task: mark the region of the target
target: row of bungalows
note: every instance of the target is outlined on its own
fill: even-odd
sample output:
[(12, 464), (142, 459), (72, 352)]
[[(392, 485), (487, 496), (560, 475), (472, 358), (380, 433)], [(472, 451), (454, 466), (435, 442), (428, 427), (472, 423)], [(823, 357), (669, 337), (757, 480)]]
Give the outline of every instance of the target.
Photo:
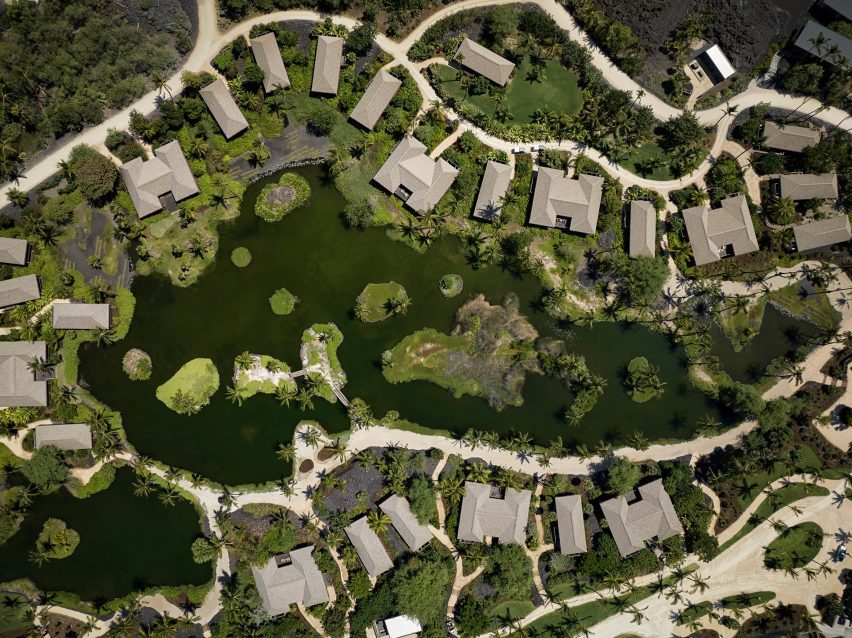
[[(265, 611), (272, 616), (287, 613), (294, 604), (306, 607), (328, 603), (330, 599), (330, 588), (312, 556), (314, 546), (310, 545), (273, 557), (265, 565), (252, 567), (252, 571)], [(345, 527), (345, 531), (367, 573), (374, 579), (393, 568), (393, 562), (381, 539), (370, 527), (366, 516), (362, 516)], [(428, 528), (420, 523), (411, 511), (408, 501), (403, 497), (392, 495), (379, 505), (380, 509), (389, 517), (394, 528), (412, 552), (417, 551), (432, 540), (432, 534)]]
[[(529, 517), (531, 491), (500, 487), (468, 481), (465, 485), (465, 492), (462, 502), (457, 535), (458, 540), (464, 542), (511, 544), (524, 545)], [(617, 497), (601, 502), (600, 508), (621, 555), (627, 557), (644, 548), (647, 542), (654, 539), (663, 540), (682, 533), (683, 528), (660, 478), (639, 487), (627, 495)], [(554, 498), (556, 536), (560, 553), (568, 555), (584, 553), (589, 549), (581, 495), (565, 495)]]

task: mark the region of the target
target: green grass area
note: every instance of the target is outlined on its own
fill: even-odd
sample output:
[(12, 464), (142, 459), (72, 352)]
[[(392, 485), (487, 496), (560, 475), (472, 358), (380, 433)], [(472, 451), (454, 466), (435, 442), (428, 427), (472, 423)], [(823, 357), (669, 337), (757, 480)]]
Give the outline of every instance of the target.
[(17, 636), (19, 632), (33, 625), (26, 618), (28, 609), (30, 609), (27, 597), (22, 594), (7, 592), (0, 592), (0, 636), (8, 634), (12, 636)]
[(444, 296), (448, 298), (451, 298), (456, 296), (462, 292), (464, 287), (463, 278), (457, 274), (448, 274), (443, 276), (439, 282), (439, 289)]
[(535, 608), (534, 604), (527, 599), (522, 601), (510, 601), (501, 603), (488, 610), (487, 614), (490, 618), (489, 631), (494, 631), (501, 627), (508, 625), (512, 621), (524, 618), (532, 612)]
[(722, 598), (720, 602), (725, 609), (742, 609), (762, 604), (774, 599), (776, 594), (770, 591), (759, 591), (729, 596)]
[(722, 332), (730, 341), (734, 350), (739, 353), (758, 333), (762, 324), (765, 308), (768, 297), (764, 296), (755, 303), (750, 305), (745, 312), (737, 312), (735, 308), (726, 306), (725, 302), (721, 303), (722, 308), (718, 314), (716, 320)]
[(205, 358), (196, 358), (186, 363), (168, 380), (157, 388), (156, 393), (157, 398), (170, 408), (181, 413), (179, 400), (176, 405), (176, 398), (182, 396), (191, 398), (195, 406), (199, 408), (209, 403), (209, 399), (217, 390), (220, 382), (218, 371), (212, 360)]
[(769, 471), (761, 471), (740, 477), (734, 481), (734, 486), (737, 491), (737, 497), (743, 510), (747, 507), (767, 485), (781, 478), (795, 473), (810, 472), (821, 469), (822, 465), (810, 446), (802, 445), (797, 447), (794, 455), (795, 462), (789, 454), (785, 457), (788, 462), (776, 461)]
[[(505, 90), (505, 106), (511, 116), (509, 122), (517, 124), (531, 123), (533, 112), (539, 110), (560, 112), (572, 115), (576, 114), (582, 105), (583, 99), (576, 75), (562, 66), (558, 60), (550, 59), (546, 61), (543, 74), (535, 80), (529, 57), (525, 56), (521, 63), (517, 66)], [(447, 65), (436, 65), (437, 76), (452, 97), (476, 108), (488, 115), (493, 115), (497, 107), (497, 100), (487, 95), (469, 95), (459, 78), (459, 72)]]
[(792, 285), (769, 293), (769, 299), (784, 311), (813, 323), (821, 328), (828, 329), (838, 326), (841, 319), (841, 313), (834, 308), (826, 294), (813, 294), (803, 297), (800, 293), (800, 286)]
[(384, 378), (391, 383), (398, 383), (416, 380), (424, 380), (429, 381), (452, 392), (457, 399), (463, 395), (482, 396), (484, 392), (475, 379), (467, 377), (448, 377), (444, 372), (448, 358), (453, 352), (468, 349), (471, 344), (471, 337), (467, 335), (448, 335), (431, 328), (427, 328), (407, 336), (392, 349), (389, 361), (383, 370)]
[[(543, 616), (526, 627), (525, 635), (534, 635), (540, 638), (560, 638), (567, 635), (581, 635), (583, 628), (588, 628), (606, 619), (622, 610), (624, 605), (635, 605), (655, 592), (650, 585), (635, 588), (632, 593), (619, 596), (617, 605), (614, 600), (595, 600), (591, 602), (561, 609)], [(664, 584), (671, 585), (678, 581), (673, 575), (664, 579)], [(694, 564), (687, 567), (684, 571), (690, 573), (698, 568)], [(514, 633), (511, 638), (520, 638), (520, 634)]]
[(252, 261), (252, 255), (248, 248), (240, 246), (232, 250), (230, 258), (233, 264), (238, 267), (241, 268), (247, 267)]
[(681, 612), (677, 614), (676, 623), (678, 625), (684, 625), (692, 622), (708, 614), (713, 609), (713, 603), (709, 601), (703, 601), (698, 603), (692, 603), (688, 605)]
[(363, 322), (370, 323), (384, 320), (398, 313), (403, 308), (399, 304), (405, 303), (409, 298), (406, 290), (402, 285), (393, 281), (383, 283), (368, 283), (356, 299), (355, 310), (356, 316)]
[(645, 357), (635, 357), (628, 363), (626, 384), (628, 388), (628, 394), (635, 403), (644, 403), (661, 395), (663, 390), (655, 369)]
[(749, 519), (741, 529), (725, 543), (718, 548), (720, 552), (725, 550), (752, 531), (762, 522), (784, 507), (809, 496), (826, 496), (830, 493), (827, 488), (809, 483), (792, 483), (776, 490), (774, 499), (765, 499), (752, 514)]
[(65, 483), (68, 489), (76, 498), (87, 498), (92, 495), (107, 489), (113, 483), (116, 473), (115, 465), (105, 464), (96, 472), (91, 477), (87, 483), (83, 485), (76, 477), (72, 477)]
[[(670, 163), (671, 159), (667, 152), (655, 141), (649, 141), (634, 150), (628, 158), (620, 163), (620, 165), (633, 173), (649, 179), (663, 181), (676, 179), (670, 168)], [(643, 170), (643, 163), (654, 156), (659, 156), (665, 159), (666, 163), (662, 166), (654, 169), (651, 173)]]
[(295, 295), (285, 288), (280, 288), (269, 298), (270, 306), (274, 314), (279, 315), (286, 315), (291, 313), (299, 302), (299, 298)]
[(764, 562), (769, 569), (793, 569), (802, 567), (812, 561), (817, 555), (823, 544), (823, 529), (814, 522), (805, 522), (787, 529), (783, 532), (766, 547)]

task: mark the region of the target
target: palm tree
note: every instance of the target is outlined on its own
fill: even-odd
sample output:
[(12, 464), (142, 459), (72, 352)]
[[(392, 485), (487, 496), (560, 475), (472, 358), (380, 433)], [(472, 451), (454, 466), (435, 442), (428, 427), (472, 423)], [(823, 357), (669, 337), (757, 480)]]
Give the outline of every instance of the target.
[(302, 442), (311, 447), (317, 447), (320, 442), (320, 434), (313, 426), (306, 426), (298, 431), (298, 435)]
[(252, 354), (248, 351), (244, 351), (235, 358), (235, 363), (240, 370), (245, 370), (251, 367), (254, 363), (254, 358)]
[(279, 404), (289, 406), (291, 401), (296, 397), (297, 391), (296, 387), (291, 384), (279, 384), (275, 390), (275, 396), (279, 403)]
[(386, 513), (377, 511), (370, 511), (367, 517), (367, 522), (370, 529), (376, 533), (381, 533), (386, 531), (391, 523), (391, 520)]
[(794, 222), (797, 214), (796, 210), (795, 203), (790, 197), (778, 197), (770, 200), (767, 207), (769, 216), (772, 221), (781, 225), (787, 225)]
[(314, 404), (312, 400), (313, 394), (306, 388), (300, 388), (296, 396), (296, 400), (301, 410), (314, 410)]
[(238, 384), (236, 387), (226, 386), (225, 393), (227, 399), (233, 403), (237, 404), (238, 406), (242, 406), (245, 397), (243, 394), (243, 389)]
[(296, 455), (296, 450), (295, 443), (291, 441), (287, 443), (280, 443), (277, 448), (276, 455), (281, 461), (292, 462)]
[(7, 197), (8, 201), (19, 208), (23, 208), (28, 205), (29, 201), (28, 195), (24, 192), (16, 188), (10, 188), (7, 193)]
[(161, 95), (164, 91), (168, 94), (170, 99), (174, 99), (173, 98), (170, 87), (167, 83), (167, 79), (158, 72), (152, 72), (152, 80), (159, 95)]

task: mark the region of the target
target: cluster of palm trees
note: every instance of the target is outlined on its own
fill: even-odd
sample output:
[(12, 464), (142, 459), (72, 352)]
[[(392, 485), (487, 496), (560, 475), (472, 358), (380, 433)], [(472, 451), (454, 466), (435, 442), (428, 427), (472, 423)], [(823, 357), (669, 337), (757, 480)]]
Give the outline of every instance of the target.
[[(180, 491), (176, 484), (184, 476), (179, 470), (169, 467), (162, 478), (150, 470), (152, 464), (151, 460), (143, 456), (138, 456), (134, 463), (135, 478), (133, 488), (134, 495), (138, 497), (148, 497), (157, 492), (160, 502), (167, 506), (174, 506), (181, 496)], [(202, 478), (198, 475), (191, 475), (190, 481), (193, 486), (201, 485)]]
[(653, 397), (661, 397), (664, 391), (666, 383), (659, 378), (659, 367), (647, 362), (647, 364), (629, 372), (626, 382), (631, 393)]
[(28, 553), (28, 561), (39, 567), (53, 559), (68, 557), (79, 542), (79, 534), (75, 531), (66, 527), (64, 522), (53, 519), (49, 519), (44, 526), (52, 524), (56, 526), (52, 529), (43, 531), (37, 539), (35, 548)]

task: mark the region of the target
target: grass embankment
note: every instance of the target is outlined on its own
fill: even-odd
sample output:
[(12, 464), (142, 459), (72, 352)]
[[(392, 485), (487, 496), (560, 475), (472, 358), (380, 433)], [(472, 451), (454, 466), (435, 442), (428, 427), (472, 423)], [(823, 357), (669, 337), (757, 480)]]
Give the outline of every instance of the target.
[(204, 358), (197, 358), (186, 363), (167, 381), (158, 387), (156, 391), (157, 398), (171, 409), (183, 414), (190, 414), (196, 412), (209, 403), (210, 398), (217, 390), (220, 382), (218, 372), (212, 360)]
[[(619, 601), (611, 600), (596, 600), (586, 603), (561, 609), (541, 617), (526, 627), (525, 635), (535, 635), (541, 638), (560, 638), (566, 635), (575, 635), (581, 633), (583, 628), (589, 628), (618, 613), (623, 608), (624, 604), (635, 605), (653, 594), (654, 590), (651, 585), (638, 587), (631, 593), (616, 597)], [(666, 585), (674, 585), (678, 580), (676, 576), (669, 576), (663, 580)], [(689, 573), (697, 569), (697, 565), (692, 565), (687, 567), (685, 571)], [(520, 638), (520, 633), (512, 633), (511, 638)]]
[(794, 569), (802, 567), (814, 559), (823, 545), (823, 529), (814, 522), (805, 522), (788, 528), (783, 532), (766, 547), (764, 562), (768, 569)]
[(784, 507), (804, 498), (812, 496), (826, 496), (830, 493), (827, 488), (809, 483), (792, 483), (778, 489), (774, 493), (774, 497), (765, 499), (750, 516), (748, 520), (740, 531), (719, 547), (719, 552), (724, 551), (749, 533), (765, 520)]
[[(579, 88), (577, 75), (565, 68), (557, 59), (550, 59), (546, 61), (543, 74), (537, 80), (527, 55), (516, 68), (505, 90), (505, 97), (503, 103), (509, 114), (510, 122), (518, 124), (533, 122), (533, 115), (537, 110), (558, 112), (573, 115), (577, 113), (582, 105), (583, 99), (582, 92)], [(486, 115), (494, 115), (498, 104), (494, 98), (487, 95), (470, 95), (459, 78), (459, 73), (454, 69), (445, 65), (437, 65), (437, 73), (441, 82), (452, 97), (475, 107)]]
[(406, 289), (399, 283), (392, 281), (385, 283), (369, 283), (357, 297), (355, 307), (356, 316), (363, 322), (370, 323), (381, 321), (401, 312), (409, 302), (409, 298)]
[(449, 359), (454, 353), (465, 352), (471, 347), (473, 340), (470, 334), (448, 335), (431, 328), (427, 328), (407, 336), (391, 350), (390, 363), (384, 367), (383, 374), (390, 383), (398, 383), (416, 380), (427, 380), (450, 391), (458, 398), (465, 394), (482, 397), (485, 391), (475, 379), (463, 376), (454, 376), (446, 372)]

